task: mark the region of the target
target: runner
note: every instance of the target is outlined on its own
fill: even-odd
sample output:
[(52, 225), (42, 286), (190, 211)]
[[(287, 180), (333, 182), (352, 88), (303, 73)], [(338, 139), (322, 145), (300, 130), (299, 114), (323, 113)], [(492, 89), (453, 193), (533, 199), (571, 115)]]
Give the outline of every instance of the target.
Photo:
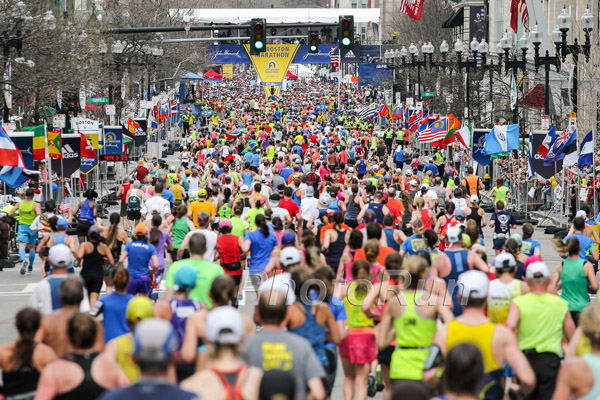
[(88, 230), (88, 237), (89, 241), (81, 244), (78, 251), (77, 259), (82, 267), (81, 274), (85, 284), (85, 287), (89, 295), (90, 306), (93, 307), (97, 300), (104, 281), (104, 264), (106, 259), (108, 264), (112, 267), (115, 263), (110, 250), (106, 244), (100, 242), (102, 238), (99, 227), (95, 225)]
[(144, 296), (149, 296), (151, 284), (150, 275), (158, 269), (159, 264), (155, 246), (148, 242), (148, 229), (146, 225), (142, 224), (137, 224), (135, 233), (132, 237), (132, 241), (127, 243), (121, 254), (118, 265), (123, 266), (126, 259), (129, 261), (127, 267), (130, 273), (130, 282), (127, 289), (127, 293), (133, 295), (140, 294)]
[[(17, 203), (15, 207), (8, 212), (8, 216), (14, 216), (18, 211), (19, 219), (18, 231), (19, 253), (21, 264), (20, 274), (23, 275), (26, 273), (31, 274), (33, 270), (33, 263), (35, 259), (35, 246), (37, 242), (37, 232), (31, 231), (31, 226), (37, 216), (41, 214), (40, 206), (33, 200), (34, 194), (34, 189), (28, 188), (25, 193), (25, 199)], [(29, 252), (28, 259), (26, 259), (27, 250)]]
[[(129, 241), (129, 238), (125, 230), (119, 228), (120, 217), (118, 213), (112, 213), (109, 217), (110, 227), (104, 227), (100, 222), (96, 225), (99, 227), (105, 242), (111, 253), (116, 264), (120, 258), (123, 245)], [(107, 295), (111, 293), (113, 284), (111, 278), (112, 266), (105, 262), (104, 267), (104, 281)]]
[(140, 180), (135, 180), (130, 188), (126, 194), (127, 210), (127, 217), (124, 221), (124, 225), (125, 229), (129, 231), (131, 227), (136, 226), (140, 222), (141, 216), (141, 212), (144, 201), (145, 196), (144, 191), (140, 189)]
[(113, 339), (129, 332), (129, 326), (127, 325), (126, 314), (127, 307), (129, 302), (134, 297), (126, 293), (130, 277), (128, 270), (122, 267), (118, 267), (111, 270), (111, 280), (114, 285), (114, 290), (109, 294), (101, 296), (90, 312), (90, 315), (96, 318), (102, 314), (103, 318), (104, 341), (107, 343)]
[(71, 210), (71, 216), (76, 216), (78, 212), (80, 213), (77, 225), (77, 237), (80, 244), (84, 242), (91, 226), (95, 224), (95, 220), (97, 217), (97, 204), (94, 199), (99, 195), (92, 189), (88, 189), (83, 194), (86, 199), (73, 210)]

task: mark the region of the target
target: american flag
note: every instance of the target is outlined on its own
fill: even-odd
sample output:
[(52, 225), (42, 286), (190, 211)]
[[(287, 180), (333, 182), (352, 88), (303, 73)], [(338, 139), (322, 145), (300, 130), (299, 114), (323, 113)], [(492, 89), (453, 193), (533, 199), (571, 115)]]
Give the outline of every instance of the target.
[(338, 67), (340, 60), (339, 52), (337, 52), (337, 49), (339, 49), (335, 46), (333, 46), (330, 51), (329, 53), (330, 59), (330, 63), (336, 68)]

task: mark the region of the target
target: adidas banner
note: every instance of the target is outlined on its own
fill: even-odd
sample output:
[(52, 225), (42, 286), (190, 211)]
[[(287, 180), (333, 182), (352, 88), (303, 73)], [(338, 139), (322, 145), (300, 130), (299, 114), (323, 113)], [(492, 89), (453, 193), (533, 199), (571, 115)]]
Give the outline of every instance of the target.
[(80, 168), (81, 164), (80, 150), (81, 142), (81, 135), (78, 133), (74, 134), (62, 134), (62, 159), (51, 159), (52, 170), (56, 171), (60, 176), (61, 172), (61, 161), (62, 163), (62, 171), (63, 177), (69, 177)]
[(359, 63), (360, 61), (361, 49), (361, 45), (359, 44), (355, 44), (352, 49), (341, 49), (341, 57), (342, 63)]

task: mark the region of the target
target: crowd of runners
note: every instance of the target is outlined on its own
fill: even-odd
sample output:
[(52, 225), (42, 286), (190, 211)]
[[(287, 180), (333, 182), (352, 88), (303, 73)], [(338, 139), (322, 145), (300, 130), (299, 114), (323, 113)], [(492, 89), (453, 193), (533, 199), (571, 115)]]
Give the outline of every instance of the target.
[[(469, 165), (446, 159), (445, 149), (416, 152), (415, 140), (398, 119), (374, 132), (373, 121), (359, 120), (354, 110), (364, 94), (344, 91), (340, 108), (332, 97), (311, 93), (310, 88), (320, 86), (320, 93), (331, 92), (326, 82), (311, 81), (268, 101), (239, 77), (238, 85), (219, 86), (204, 93), (203, 109), (214, 110), (213, 116), (196, 121), (189, 111), (183, 115), (178, 162), (142, 160), (116, 191), (121, 208), (105, 221), (98, 217), (97, 193), (91, 188), (68, 216), (55, 215), (54, 202), (35, 203), (33, 189), (26, 189), (5, 212), (18, 218), (20, 274), (32, 273), (35, 257), (40, 257), (44, 278), (36, 287), (27, 305), (14, 316), (19, 339), (0, 348), (0, 365), (5, 399), (267, 399), (329, 399), (340, 368), (343, 372), (343, 399), (365, 399), (383, 391), (383, 399), (594, 399), (600, 396), (600, 305), (590, 303), (590, 294), (599, 289), (595, 274), (600, 240), (590, 221), (590, 209), (579, 210), (568, 236), (555, 238), (556, 245), (543, 251), (557, 252), (565, 259), (551, 275), (539, 242), (533, 239), (534, 226), (527, 223), (518, 228), (514, 217), (506, 210), (511, 195), (504, 176), (488, 191)], [(488, 216), (480, 205), (484, 198), (493, 198), (495, 212)], [(239, 311), (241, 300), (256, 308), (250, 318)], [(493, 227), (493, 236), (483, 238), (484, 226)], [(316, 111), (316, 104), (331, 104), (330, 110)], [(76, 227), (76, 236), (66, 234), (70, 227)], [(488, 248), (494, 249), (495, 257), (488, 260)]]

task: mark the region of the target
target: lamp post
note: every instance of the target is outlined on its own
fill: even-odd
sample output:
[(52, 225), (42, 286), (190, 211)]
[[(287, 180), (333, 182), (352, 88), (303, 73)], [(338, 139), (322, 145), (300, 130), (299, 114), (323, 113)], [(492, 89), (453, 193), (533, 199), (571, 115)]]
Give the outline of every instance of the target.
[(468, 56), (463, 62), (462, 58), (462, 54), (464, 51), (464, 46), (463, 41), (459, 39), (455, 42), (454, 49), (457, 56), (457, 64), (460, 69), (465, 68), (466, 72), (466, 98), (465, 117), (470, 120), (470, 83), (469, 70), (477, 68), (477, 64), (476, 55), (479, 51), (479, 43), (475, 37), (474, 37), (469, 46), (472, 58)]
[(573, 44), (567, 44), (567, 34), (571, 26), (571, 17), (564, 6), (562, 12), (557, 18), (557, 25), (552, 33), (552, 39), (555, 44), (557, 58), (559, 55), (564, 63), (567, 54), (571, 54), (573, 59), (574, 66), (573, 79), (573, 87), (571, 93), (571, 99), (573, 106), (573, 110), (576, 114), (578, 110), (578, 72), (579, 56), (582, 52), (585, 57), (585, 62), (589, 62), (591, 45), (590, 40), (590, 33), (594, 27), (595, 19), (587, 6), (580, 20), (585, 36), (585, 42), (581, 46), (575, 36)]
[(544, 57), (539, 55), (539, 50), (541, 42), (541, 33), (536, 22), (533, 29), (530, 33), (530, 38), (534, 46), (534, 53), (535, 71), (538, 72), (540, 66), (544, 64), (545, 76), (545, 92), (544, 115), (550, 115), (549, 107), (550, 101), (549, 78), (550, 68), (553, 64), (556, 67), (557, 73), (559, 68), (558, 55), (554, 56), (550, 56), (547, 50)]
[[(524, 33), (518, 41), (518, 45), (522, 53), (520, 61), (517, 57), (516, 51), (513, 55), (513, 59), (509, 59), (509, 52), (512, 47), (506, 31), (504, 35), (500, 41), (500, 45), (504, 51), (504, 61), (505, 73), (506, 75), (510, 69), (514, 78), (516, 83), (518, 72), (519, 70), (524, 71), (526, 70), (526, 56), (528, 48), (528, 42), (527, 37)], [(515, 124), (518, 122), (518, 101), (516, 101), (513, 111), (512, 123)], [(518, 90), (516, 95), (518, 99)]]

